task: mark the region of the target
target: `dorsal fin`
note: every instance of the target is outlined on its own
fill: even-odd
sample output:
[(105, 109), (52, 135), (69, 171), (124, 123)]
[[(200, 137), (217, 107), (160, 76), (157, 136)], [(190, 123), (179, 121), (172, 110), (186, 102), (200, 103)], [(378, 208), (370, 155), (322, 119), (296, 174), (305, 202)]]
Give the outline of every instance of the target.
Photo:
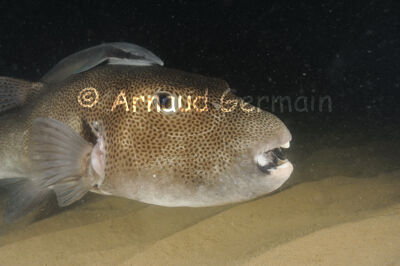
[(16, 107), (22, 106), (25, 103), (34, 97), (39, 91), (43, 87), (43, 83), (37, 82), (31, 82), (13, 78), (5, 77), (0, 77), (0, 113)]
[(104, 62), (109, 64), (124, 65), (146, 66), (153, 65), (158, 65), (162, 66), (164, 64), (162, 60), (148, 50), (137, 45), (124, 42), (116, 42), (112, 43), (106, 43), (92, 47), (86, 49), (73, 54), (63, 59), (42, 77), (42, 82), (50, 83), (59, 82), (74, 74), (86, 71)]

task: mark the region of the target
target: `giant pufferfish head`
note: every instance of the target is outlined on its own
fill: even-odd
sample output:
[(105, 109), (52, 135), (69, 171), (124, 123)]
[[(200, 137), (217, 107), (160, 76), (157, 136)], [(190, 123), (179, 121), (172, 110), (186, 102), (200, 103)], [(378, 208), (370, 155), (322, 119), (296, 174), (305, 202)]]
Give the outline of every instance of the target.
[(247, 200), (272, 192), (281, 186), (289, 177), (293, 168), (291, 163), (283, 157), (280, 147), (288, 148), (292, 136), (285, 125), (274, 115), (244, 102), (230, 91), (228, 84), (222, 80), (160, 67), (107, 67), (104, 75), (120, 77), (121, 82), (105, 83), (98, 86), (106, 88), (112, 110), (106, 113), (98, 111), (106, 148), (105, 157), (105, 179), (99, 189), (103, 192), (121, 196), (149, 203), (167, 206), (211, 206)]

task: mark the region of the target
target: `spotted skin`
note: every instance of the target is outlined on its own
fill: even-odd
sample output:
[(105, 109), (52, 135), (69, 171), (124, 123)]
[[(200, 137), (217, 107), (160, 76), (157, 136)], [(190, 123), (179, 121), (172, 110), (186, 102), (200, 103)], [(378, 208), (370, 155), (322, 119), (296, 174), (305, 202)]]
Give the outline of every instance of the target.
[[(29, 153), (30, 129), (34, 119), (40, 117), (49, 117), (65, 123), (89, 142), (95, 143), (96, 139), (90, 126), (97, 122), (104, 138), (105, 150), (105, 177), (101, 186), (92, 188), (94, 192), (117, 195), (156, 204), (171, 206), (208, 206), (250, 199), (275, 190), (277, 185), (264, 187), (257, 183), (269, 178), (257, 170), (252, 158), (255, 153), (278, 147), (290, 140), (291, 136), (285, 125), (272, 114), (258, 109), (248, 112), (241, 109), (239, 103), (232, 112), (223, 112), (220, 105), (229, 107), (227, 100), (241, 100), (229, 92), (221, 103), (221, 98), (229, 87), (225, 81), (157, 66), (145, 67), (119, 66), (100, 66), (92, 70), (75, 75), (58, 84), (45, 84), (39, 94), (18, 111), (0, 118), (2, 129), (0, 136), (0, 146), (4, 152), (0, 156), (0, 160), (11, 153), (26, 159)], [(190, 95), (194, 99), (199, 96), (207, 96), (207, 111), (200, 112), (193, 109), (189, 112), (179, 112), (171, 113), (157, 112), (153, 105), (150, 113), (147, 109), (147, 104), (138, 100), (136, 113), (132, 107), (132, 97), (154, 95), (161, 90), (186, 99)], [(90, 87), (95, 88), (99, 95), (98, 103), (90, 108), (80, 105), (77, 98), (82, 90)], [(122, 90), (125, 94), (129, 109), (127, 113), (125, 104), (118, 105), (112, 110), (113, 105)], [(199, 109), (204, 107), (204, 101), (198, 100)], [(279, 182), (278, 187), (289, 177)]]

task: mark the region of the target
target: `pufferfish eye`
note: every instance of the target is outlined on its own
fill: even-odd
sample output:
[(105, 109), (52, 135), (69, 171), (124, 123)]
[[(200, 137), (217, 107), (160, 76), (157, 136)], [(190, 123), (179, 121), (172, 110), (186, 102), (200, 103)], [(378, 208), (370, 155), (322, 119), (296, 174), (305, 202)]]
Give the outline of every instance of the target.
[(176, 112), (176, 107), (177, 109), (176, 102), (177, 100), (176, 96), (171, 93), (163, 91), (156, 93), (157, 98), (157, 102), (160, 108), (160, 111), (164, 113), (172, 113)]
[(158, 102), (161, 108), (166, 109), (171, 108), (172, 102), (171, 95), (170, 95), (167, 93), (163, 92), (158, 94)]

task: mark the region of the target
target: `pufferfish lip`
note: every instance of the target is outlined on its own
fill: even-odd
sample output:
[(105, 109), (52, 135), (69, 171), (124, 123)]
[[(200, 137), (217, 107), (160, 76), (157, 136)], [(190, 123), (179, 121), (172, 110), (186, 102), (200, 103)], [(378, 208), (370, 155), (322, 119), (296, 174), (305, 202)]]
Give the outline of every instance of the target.
[(282, 145), (278, 148), (276, 148), (266, 151), (260, 153), (255, 156), (255, 161), (257, 165), (257, 166), (263, 173), (267, 173), (267, 174), (273, 169), (279, 169), (288, 167), (291, 163), (287, 160), (282, 152), (282, 148), (286, 149), (290, 147), (289, 141), (283, 145)]

